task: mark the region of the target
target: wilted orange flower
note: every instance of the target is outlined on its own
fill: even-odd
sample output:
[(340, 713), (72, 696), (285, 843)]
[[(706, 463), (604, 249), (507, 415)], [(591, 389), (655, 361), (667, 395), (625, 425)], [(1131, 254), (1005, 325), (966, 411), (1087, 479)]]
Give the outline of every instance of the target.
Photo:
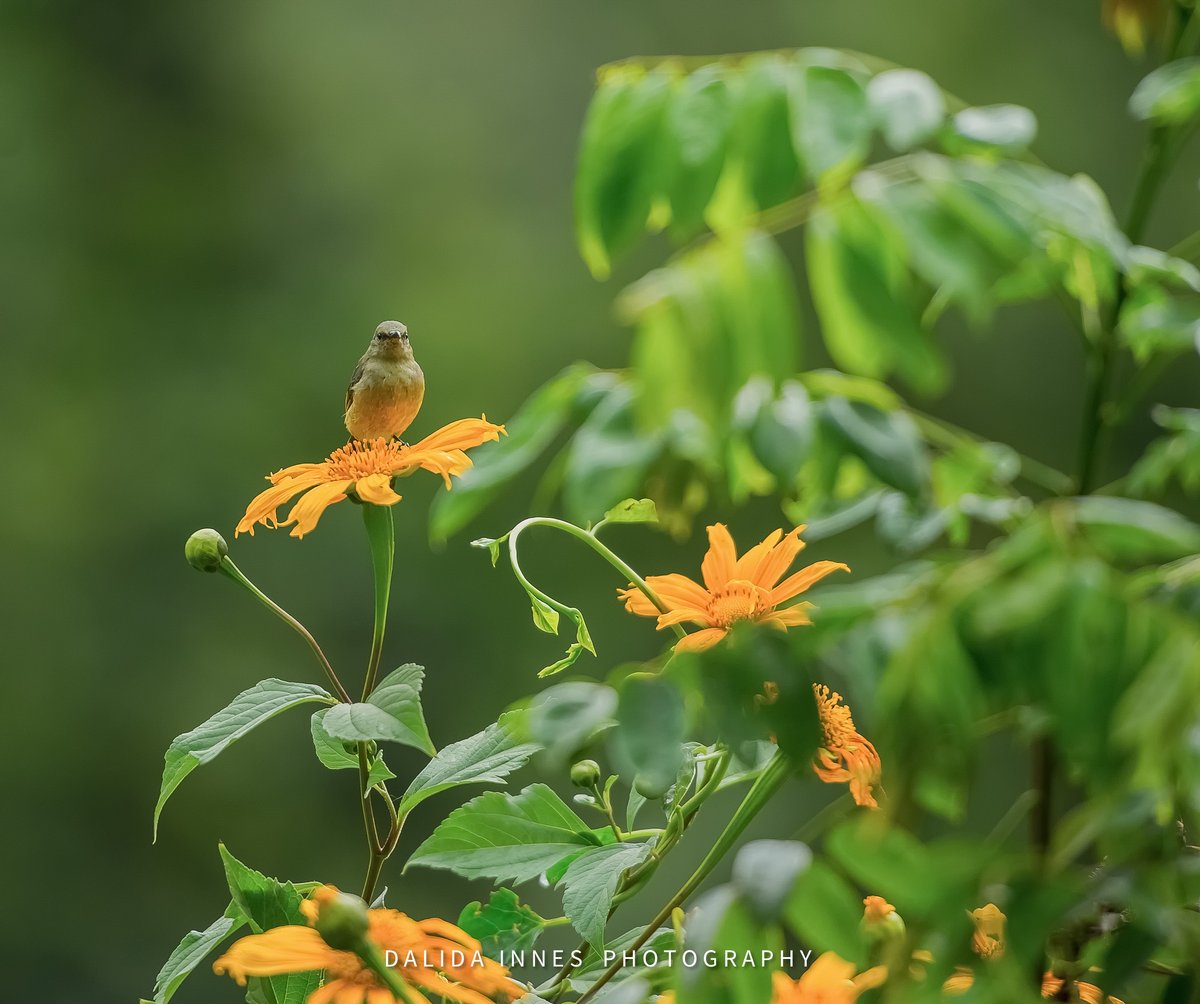
[[(409, 986), (413, 1001), (430, 1004), (421, 987), (437, 998), (467, 1004), (491, 1004), (495, 1001), (511, 1002), (523, 996), (526, 990), (509, 978), (507, 968), (482, 955), (480, 943), (455, 926), (437, 918), (417, 922), (395, 909), (373, 909), (368, 912), (368, 936), (382, 952), (395, 952), (395, 973)], [(215, 973), (228, 974), (243, 986), (251, 975), (263, 977), (323, 969), (325, 982), (309, 996), (307, 1004), (394, 1004), (394, 996), (354, 952), (331, 949), (312, 926), (288, 925), (237, 940), (214, 964)], [(338, 895), (336, 888), (324, 885), (300, 906), (311, 923), (315, 922), (322, 905)]]
[[(472, 465), (466, 450), (497, 439), (505, 428), (483, 419), (464, 419), (451, 423), (412, 446), (381, 438), (367, 442), (352, 440), (320, 463), (304, 463), (285, 468), (269, 476), (272, 487), (259, 494), (250, 503), (235, 531), (253, 534), (256, 523), (273, 528), (294, 524), (290, 536), (301, 537), (313, 530), (326, 508), (347, 498), (351, 490), (361, 502), (379, 505), (392, 505), (402, 500), (392, 487), (393, 478), (406, 476), (421, 468), (442, 476), (448, 489), (451, 485), (451, 476), (460, 475)], [(302, 492), (306, 492), (281, 522), (277, 515), (278, 508)]]
[(826, 952), (817, 958), (799, 978), (793, 981), (785, 972), (775, 972), (773, 978), (771, 1004), (851, 1004), (865, 990), (881, 985), (887, 978), (887, 967), (878, 966), (855, 976), (855, 965), (842, 959), (836, 953)]
[(1003, 957), (1005, 949), (1005, 933), (1006, 915), (992, 902), (982, 907), (972, 911), (970, 915), (975, 925), (975, 930), (972, 940), (972, 949), (984, 959)]
[(676, 651), (702, 651), (718, 643), (738, 621), (752, 621), (782, 629), (811, 623), (806, 611), (813, 605), (804, 602), (776, 609), (836, 570), (850, 571), (847, 565), (831, 561), (819, 561), (780, 581), (805, 545), (799, 538), (803, 524), (785, 535), (778, 529), (739, 558), (731, 535), (723, 524), (708, 526), (709, 549), (700, 566), (704, 586), (679, 573), (650, 576), (645, 580), (669, 609), (663, 614), (634, 584), (617, 592), (629, 613), (657, 617), (659, 629), (690, 622), (701, 627), (676, 643)]
[(814, 771), (821, 780), (827, 783), (848, 783), (856, 805), (878, 808), (872, 788), (880, 783), (882, 767), (880, 758), (873, 745), (857, 732), (849, 708), (843, 705), (841, 696), (824, 685), (814, 685), (813, 689), (817, 704), (820, 723), (823, 731), (823, 745), (818, 750), (813, 765)]

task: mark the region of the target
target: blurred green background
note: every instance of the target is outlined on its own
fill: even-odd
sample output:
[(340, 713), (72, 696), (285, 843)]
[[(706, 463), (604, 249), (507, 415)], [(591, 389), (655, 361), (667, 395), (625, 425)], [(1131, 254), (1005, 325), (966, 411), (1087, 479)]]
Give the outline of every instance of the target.
[[(311, 754), (306, 714), (286, 715), (192, 777), (166, 809), (157, 846), (150, 846), (150, 819), (166, 744), (261, 678), (319, 679), (303, 643), (222, 579), (199, 576), (183, 562), (182, 543), (194, 528), (211, 525), (228, 534), (268, 470), (322, 456), (345, 440), (339, 414), (345, 380), (379, 319), (407, 321), (430, 388), (414, 435), (466, 414), (505, 420), (534, 388), (575, 358), (620, 366), (628, 341), (609, 313), (614, 292), (663, 256), (651, 246), (606, 285), (591, 280), (573, 247), (571, 188), (577, 137), (598, 64), (635, 53), (705, 53), (805, 45), (849, 46), (918, 68), (972, 103), (1021, 102), (1039, 114), (1038, 154), (1056, 169), (1093, 174), (1123, 212), (1142, 137), (1123, 107), (1141, 72), (1100, 28), (1099, 3), (1028, 0), (803, 0), (550, 3), (422, 2), (92, 3), (5, 5), (0, 42), (0, 304), (5, 339), (4, 676), (7, 704), (0, 769), (7, 869), (1, 922), (7, 1000), (131, 1000), (150, 993), (157, 968), (187, 928), (206, 925), (226, 904), (216, 841), (268, 874), (358, 885), (364, 858), (351, 778), (326, 772)], [(533, 671), (557, 657), (561, 646), (533, 630), (520, 587), (465, 542), (501, 532), (527, 512), (529, 492), (512, 494), (439, 554), (428, 546), (424, 522), (437, 479), (414, 478), (397, 513), (399, 558), (387, 662), (427, 665), (426, 710), (439, 745), (482, 729), (509, 702), (535, 689)], [(1081, 394), (1077, 345), (1052, 309), (1003, 310), (990, 336), (948, 339), (957, 381), (930, 411), (1052, 463), (1066, 464), (1074, 449)], [(269, 531), (234, 543), (234, 557), (250, 577), (307, 623), (348, 676), (365, 661), (370, 615), (367, 551), (357, 512), (343, 506), (303, 543)], [(648, 626), (619, 612), (607, 568), (554, 539), (532, 556), (530, 570), (585, 609), (603, 658), (577, 667), (600, 675), (618, 661), (656, 651)], [(401, 862), (458, 797), (445, 796), (417, 814), (384, 878), (391, 903), (419, 916), (456, 913), (485, 889), (433, 871), (400, 876)], [(613, 542), (647, 572), (694, 567), (703, 546), (698, 536), (683, 547), (638, 528), (614, 531)], [(1170, 245), (1196, 211), (1194, 157), (1178, 169), (1148, 242)], [(757, 827), (786, 837), (830, 791), (798, 786)], [(893, 562), (867, 534), (812, 548), (869, 574)], [(782, 521), (767, 503), (725, 517), (746, 545)], [(180, 1002), (240, 999), (236, 986), (199, 972), (177, 996)], [(1156, 398), (1172, 404), (1196, 404), (1194, 358)], [(1121, 469), (1151, 431), (1135, 425), (1110, 458)], [(389, 758), (403, 780), (419, 762), (407, 749)], [(655, 883), (668, 889), (688, 862), (672, 862)], [(992, 796), (999, 807), (1011, 796), (1001, 766)], [(807, 338), (807, 361), (823, 360), (816, 337)]]

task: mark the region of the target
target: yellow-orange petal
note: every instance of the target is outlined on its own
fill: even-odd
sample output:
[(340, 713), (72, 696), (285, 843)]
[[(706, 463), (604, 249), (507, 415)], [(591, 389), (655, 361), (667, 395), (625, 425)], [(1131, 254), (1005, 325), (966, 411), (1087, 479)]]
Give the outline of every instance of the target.
[(710, 600), (710, 593), (689, 577), (679, 573), (668, 573), (661, 575), (654, 575), (646, 577), (646, 582), (650, 587), (669, 608), (684, 607), (704, 608)]
[(705, 627), (715, 627), (704, 610), (684, 607), (673, 610), (658, 617), (657, 628), (661, 629), (690, 621)]
[(720, 589), (733, 577), (737, 560), (735, 544), (726, 526), (720, 523), (715, 523), (707, 528), (709, 548), (702, 562), (701, 570), (704, 583), (710, 592)]
[(402, 497), (393, 490), (390, 476), (383, 474), (372, 474), (355, 482), (354, 489), (360, 500), (366, 503), (383, 506), (393, 505), (401, 501)]
[(260, 523), (266, 526), (277, 526), (277, 509), (302, 491), (321, 483), (321, 477), (315, 473), (309, 473), (284, 480), (258, 494), (248, 505), (243, 517), (235, 529), (235, 537), (244, 531), (253, 535), (255, 524)]
[(678, 652), (696, 652), (703, 651), (719, 643), (728, 634), (728, 628), (705, 628), (689, 634), (675, 643), (674, 650)]
[(945, 994), (956, 996), (964, 994), (972, 987), (974, 980), (973, 972), (969, 968), (959, 967), (943, 984), (942, 989)]
[(849, 572), (849, 567), (843, 563), (832, 561), (818, 561), (804, 568), (790, 576), (771, 590), (770, 601), (773, 606), (786, 601), (805, 591), (820, 580), (839, 570)]
[(782, 530), (776, 529), (761, 542), (751, 548), (747, 552), (737, 559), (734, 572), (734, 577), (756, 583), (758, 574), (763, 564), (782, 536)]
[(328, 507), (346, 498), (346, 490), (354, 483), (349, 480), (341, 480), (318, 485), (307, 492), (296, 504), (281, 525), (295, 524), (289, 535), (300, 538), (315, 528), (320, 518)]
[(760, 566), (756, 583), (766, 589), (772, 589), (792, 564), (806, 544), (798, 538), (806, 527), (802, 524), (789, 531), (773, 549)]
[(760, 618), (761, 623), (772, 625), (785, 628), (808, 625), (812, 623), (808, 611), (812, 609), (813, 605), (807, 602), (801, 602), (790, 607), (773, 611)]
[(506, 434), (505, 427), (488, 422), (485, 415), (479, 419), (463, 419), (452, 422), (431, 434), (411, 447), (411, 452), (428, 451), (438, 451), (447, 452), (467, 449), (478, 446), (485, 442), (498, 440), (500, 434)]
[(662, 613), (645, 595), (640, 589), (632, 585), (626, 589), (617, 589), (618, 597), (624, 604), (627, 611), (636, 615), (657, 617)]
[(271, 929), (261, 934), (246, 936), (233, 943), (226, 952), (213, 963), (213, 971), (219, 975), (227, 974), (244, 986), (248, 977), (281, 975), (327, 968), (344, 960), (356, 958), (351, 954), (329, 948), (315, 929), (298, 925), (289, 925)]

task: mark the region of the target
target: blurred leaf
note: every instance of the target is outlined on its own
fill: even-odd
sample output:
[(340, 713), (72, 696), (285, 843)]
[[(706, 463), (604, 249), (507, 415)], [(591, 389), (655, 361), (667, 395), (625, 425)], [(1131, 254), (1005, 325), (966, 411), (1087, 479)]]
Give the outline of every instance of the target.
[(814, 211), (807, 232), (808, 271), (814, 304), (821, 322), (822, 334), (831, 355), (841, 367), (861, 375), (880, 379), (895, 371), (918, 390), (931, 393), (944, 383), (944, 363), (918, 326), (905, 267), (906, 251), (894, 229), (885, 225), (878, 212), (871, 213), (861, 203), (845, 198)]
[(646, 797), (656, 798), (662, 795), (676, 779), (683, 757), (682, 745), (685, 725), (683, 699), (674, 684), (658, 676), (642, 673), (629, 676), (621, 685), (617, 710), (617, 727), (613, 734), (614, 749), (619, 759), (634, 775), (633, 785)]
[(787, 491), (794, 482), (809, 455), (813, 436), (813, 410), (807, 393), (801, 383), (789, 380), (782, 384), (777, 395), (773, 392), (770, 380), (764, 377), (757, 377), (748, 382), (739, 393), (735, 403), (735, 425), (745, 434), (758, 461), (776, 478), (781, 491)]
[(1196, 352), (1200, 333), (1200, 297), (1191, 294), (1170, 295), (1161, 289), (1150, 285), (1143, 285), (1131, 291), (1122, 306), (1119, 322), (1119, 330), (1122, 340), (1129, 347), (1138, 363), (1143, 365), (1156, 356), (1162, 354), (1168, 357)]
[(528, 715), (530, 733), (534, 740), (544, 747), (552, 761), (562, 762), (592, 741), (595, 736), (614, 725), (613, 715), (617, 706), (617, 693), (610, 686), (584, 681), (574, 681), (556, 685), (536, 695), (531, 703)]
[(436, 754), (425, 723), (420, 698), (425, 669), (414, 664), (406, 664), (391, 673), (380, 682), (365, 703), (339, 704), (328, 710), (322, 721), (322, 728), (332, 738), (350, 742), (375, 740), (396, 742), (418, 749), (432, 757)]
[[(582, 993), (590, 989), (603, 971), (607, 969), (610, 961), (628, 951), (630, 947), (643, 933), (643, 928), (639, 927), (626, 932), (609, 942), (607, 949), (602, 950), (590, 945), (585, 954), (583, 962), (569, 979), (574, 991)], [(661, 952), (676, 946), (674, 933), (669, 927), (657, 929), (638, 953), (639, 961), (644, 953)], [(624, 965), (610, 983), (621, 984), (634, 978), (645, 971), (645, 966), (640, 964)]]
[(851, 75), (839, 69), (813, 65), (806, 67), (794, 77), (791, 98), (792, 134), (799, 156), (809, 175), (818, 185), (847, 177), (867, 156), (870, 146), (872, 122), (863, 88)]
[(448, 869), (467, 878), (490, 877), (498, 882), (509, 881), (516, 883), (527, 881), (548, 870), (567, 855), (596, 844), (586, 824), (545, 784), (533, 784), (514, 796), (503, 792), (489, 792), (470, 801), (450, 814), (416, 850), (406, 865)]
[(863, 909), (860, 895), (824, 861), (816, 860), (796, 878), (793, 886), (788, 891), (784, 910), (788, 925), (802, 944), (812, 947), (816, 952), (833, 951), (846, 960), (861, 961), (864, 957), (864, 944), (860, 929)]
[(653, 500), (648, 498), (636, 499), (631, 498), (625, 500), (609, 510), (604, 515), (604, 520), (609, 523), (655, 523), (658, 519), (656, 506)]
[(743, 65), (734, 113), (732, 150), (740, 169), (746, 191), (754, 206), (761, 209), (776, 205), (794, 195), (799, 185), (801, 170), (792, 141), (789, 91), (795, 68), (780, 55), (760, 54), (749, 57)]
[(929, 485), (929, 462), (923, 442), (914, 424), (907, 414), (900, 411), (884, 412), (865, 404), (854, 402), (838, 397), (831, 397), (822, 402), (821, 413), (844, 439), (849, 447), (880, 480), (912, 496), (926, 495)]
[(1129, 490), (1134, 495), (1146, 495), (1162, 493), (1174, 478), (1183, 490), (1191, 494), (1200, 493), (1200, 409), (1168, 409), (1160, 406), (1154, 409), (1153, 416), (1156, 422), (1167, 431), (1166, 435), (1154, 441), (1133, 467), (1129, 476)]
[(643, 862), (649, 855), (651, 845), (644, 843), (615, 843), (607, 846), (589, 849), (575, 859), (567, 869), (560, 883), (564, 887), (563, 908), (577, 932), (594, 948), (604, 948), (604, 934), (613, 897), (617, 891), (623, 874), (631, 868)]
[[(303, 897), (291, 882), (282, 883), (245, 865), (236, 859), (222, 843), (218, 848), (223, 862), (226, 880), (236, 908), (245, 917), (256, 934), (273, 928), (290, 925), (307, 926), (307, 919), (299, 909)], [(269, 977), (266, 981), (277, 1004), (302, 1004), (320, 983), (320, 971), (307, 971)]]
[(1088, 496), (1073, 500), (1071, 504), (1074, 517), (1091, 543), (1110, 560), (1120, 562), (1146, 563), (1174, 559), (1200, 551), (1200, 527), (1173, 510), (1145, 501), (1113, 497)]
[(1012, 151), (1024, 149), (1032, 143), (1036, 135), (1038, 122), (1030, 110), (1022, 106), (1001, 104), (989, 106), (967, 108), (955, 115), (953, 121), (955, 131), (961, 136), (973, 142)]
[(919, 71), (908, 69), (891, 69), (877, 74), (867, 84), (866, 93), (876, 124), (888, 145), (898, 152), (906, 152), (933, 137), (940, 128), (945, 116), (945, 102), (941, 91), (931, 78)]
[(812, 853), (806, 845), (795, 841), (757, 840), (746, 843), (736, 854), (732, 871), (732, 883), (759, 923), (775, 922), (797, 879), (807, 870), (812, 862)]
[(525, 765), (531, 755), (540, 748), (538, 743), (518, 740), (515, 727), (519, 714), (510, 712), (480, 733), (444, 747), (410, 783), (401, 800), (398, 811), (403, 815), (431, 796), (460, 785), (478, 783), (502, 783), (509, 774)]
[(182, 983), (218, 945), (249, 921), (235, 903), (231, 902), (223, 915), (203, 931), (190, 931), (181, 941), (168, 958), (156, 977), (153, 1004), (167, 1004)]
[(670, 75), (664, 70), (645, 71), (631, 64), (607, 69), (591, 102), (585, 121), (576, 176), (575, 197), (576, 228), (581, 254), (595, 277), (604, 279), (609, 273), (612, 258), (632, 245), (644, 233), (653, 200), (662, 183), (661, 126), (671, 87)]
[(1175, 125), (1192, 120), (1200, 109), (1200, 59), (1189, 58), (1173, 61), (1157, 68), (1140, 81), (1130, 98), (1129, 107), (1135, 118), (1158, 125)]
[(477, 900), (463, 907), (456, 926), (481, 942), (482, 953), (490, 959), (499, 959), (509, 953), (526, 951), (533, 947), (544, 929), (544, 919), (527, 906), (520, 903), (516, 893), (506, 887), (492, 891), (486, 905)]
[(648, 434), (638, 430), (634, 423), (633, 389), (624, 383), (613, 388), (579, 429), (570, 447), (565, 474), (564, 500), (569, 514), (577, 523), (593, 520), (625, 498), (636, 495), (648, 469), (662, 449), (662, 433)]
[(155, 840), (159, 818), (166, 802), (184, 779), (197, 767), (214, 759), (230, 745), (279, 713), (302, 704), (318, 702), (332, 705), (335, 701), (323, 688), (310, 684), (293, 683), (272, 678), (261, 682), (240, 694), (225, 708), (192, 730), (174, 738), (164, 757), (164, 769), (153, 819)]
[(676, 969), (680, 999), (695, 1004), (761, 1004), (771, 997), (772, 972), (768, 966), (740, 965), (742, 959), (762, 957), (766, 952), (778, 952), (783, 945), (778, 931), (761, 927), (731, 886), (724, 886), (712, 890), (698, 899), (688, 916), (686, 930), (688, 946), (702, 955), (709, 951), (715, 952), (715, 964)]
[(472, 451), (473, 465), (457, 478), (451, 491), (444, 491), (435, 496), (430, 519), (430, 536), (436, 541), (444, 541), (465, 526), (505, 488), (533, 464), (565, 427), (579, 399), (593, 377), (600, 376), (591, 365), (579, 363), (563, 370), (532, 395), (506, 425), (507, 436)]
[(713, 195), (719, 178), (724, 168), (732, 116), (732, 103), (722, 67), (710, 64), (693, 72), (672, 95), (665, 117), (664, 183), (671, 207), (671, 230), (675, 236), (685, 238), (695, 234), (703, 225), (704, 211)]

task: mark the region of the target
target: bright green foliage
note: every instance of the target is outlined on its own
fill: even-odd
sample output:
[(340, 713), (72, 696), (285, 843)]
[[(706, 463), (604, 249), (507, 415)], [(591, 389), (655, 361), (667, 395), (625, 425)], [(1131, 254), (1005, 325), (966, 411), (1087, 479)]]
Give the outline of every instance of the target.
[(605, 929), (613, 898), (625, 873), (645, 860), (652, 848), (646, 843), (616, 843), (586, 850), (572, 861), (559, 883), (564, 887), (563, 908), (576, 930), (592, 946), (603, 947)]
[(366, 702), (350, 704), (338, 704), (327, 712), (322, 722), (323, 729), (332, 738), (346, 742), (389, 741), (411, 746), (433, 756), (436, 752), (429, 736), (420, 702), (420, 691), (424, 675), (423, 667), (407, 664), (394, 671), (379, 683)]
[(167, 1004), (186, 977), (200, 965), (209, 954), (227, 938), (246, 925), (247, 919), (236, 904), (231, 902), (225, 913), (203, 931), (192, 931), (187, 934), (169, 957), (156, 978), (155, 985), (154, 1004)]
[(506, 888), (493, 890), (487, 903), (473, 902), (464, 907), (457, 923), (460, 928), (480, 941), (484, 954), (491, 958), (498, 958), (503, 953), (531, 949), (544, 929), (544, 921), (536, 912), (520, 902), (516, 893)]

